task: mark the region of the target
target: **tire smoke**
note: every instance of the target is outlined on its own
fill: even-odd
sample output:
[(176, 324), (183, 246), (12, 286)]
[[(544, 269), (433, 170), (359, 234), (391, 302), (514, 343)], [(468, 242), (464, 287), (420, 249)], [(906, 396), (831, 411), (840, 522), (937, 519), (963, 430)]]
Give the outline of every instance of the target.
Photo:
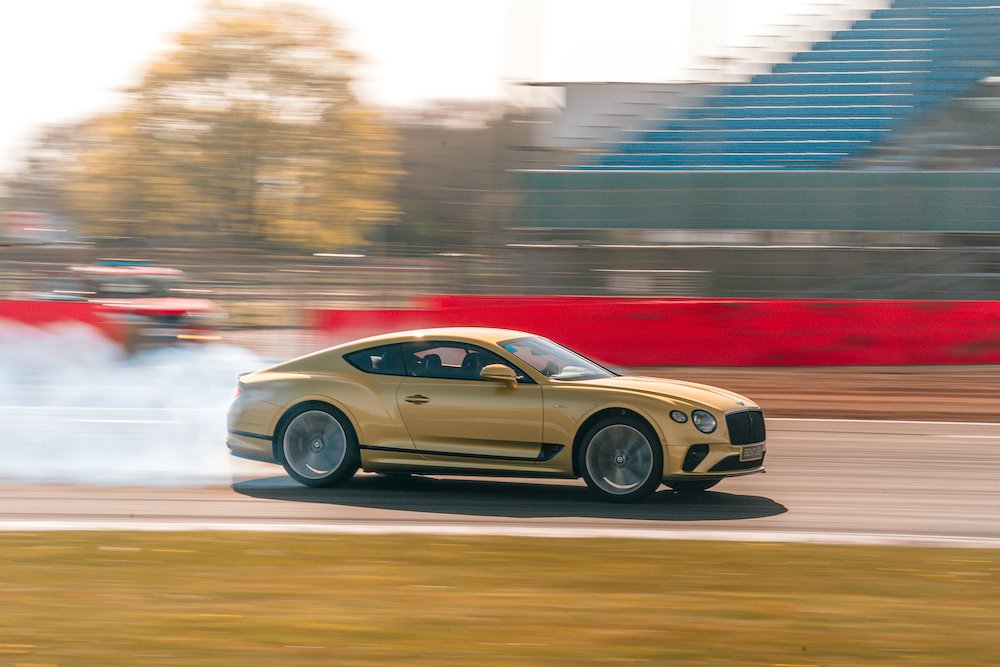
[(71, 483), (92, 485), (179, 486), (224, 484), (231, 482), (234, 462), (225, 445), (225, 413), (232, 398), (238, 373), (258, 369), (266, 363), (245, 349), (221, 344), (150, 350), (131, 356), (86, 326), (72, 325), (41, 330), (14, 324), (0, 323), (0, 478), (10, 481)]

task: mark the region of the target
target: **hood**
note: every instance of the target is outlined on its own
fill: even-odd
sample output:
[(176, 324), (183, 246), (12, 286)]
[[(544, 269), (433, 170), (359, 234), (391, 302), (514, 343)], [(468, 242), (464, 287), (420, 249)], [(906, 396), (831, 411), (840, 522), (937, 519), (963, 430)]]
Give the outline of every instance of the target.
[(742, 395), (713, 386), (663, 378), (630, 376), (614, 377), (582, 381), (573, 384), (629, 390), (646, 394), (672, 399), (680, 403), (686, 403), (696, 406), (700, 404), (724, 412), (736, 409), (758, 407), (756, 403)]

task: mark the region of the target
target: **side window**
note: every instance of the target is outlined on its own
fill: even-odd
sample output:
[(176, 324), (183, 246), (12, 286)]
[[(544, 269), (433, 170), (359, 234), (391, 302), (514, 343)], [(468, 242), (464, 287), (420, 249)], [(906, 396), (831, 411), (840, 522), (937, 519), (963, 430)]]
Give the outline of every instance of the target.
[(405, 375), (402, 350), (399, 345), (386, 345), (362, 350), (347, 354), (344, 358), (352, 365), (364, 372), (387, 375)]
[(520, 382), (532, 383), (531, 379), (510, 362), (496, 354), (478, 346), (465, 343), (434, 341), (420, 342), (406, 345), (404, 354), (407, 375), (417, 377), (464, 380), (481, 380), (479, 374), (483, 367), (492, 364), (502, 364), (512, 368), (517, 374)]

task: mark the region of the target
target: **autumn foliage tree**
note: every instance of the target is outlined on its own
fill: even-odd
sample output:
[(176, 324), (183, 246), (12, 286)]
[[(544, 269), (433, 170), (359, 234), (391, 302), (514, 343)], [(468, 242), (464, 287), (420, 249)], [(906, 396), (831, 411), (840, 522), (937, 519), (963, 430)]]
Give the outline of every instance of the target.
[(84, 124), (70, 172), (72, 212), (92, 234), (147, 237), (178, 242), (317, 248), (334, 248), (361, 243), (368, 228), (393, 221), (398, 213), (390, 198), (398, 174), (396, 140), (393, 131), (359, 103), (351, 89), (350, 72), (356, 58), (341, 46), (337, 29), (315, 11), (298, 7), (264, 8), (215, 3), (200, 26), (176, 37), (176, 47), (152, 65), (138, 86), (127, 92), (125, 105), (118, 111)]

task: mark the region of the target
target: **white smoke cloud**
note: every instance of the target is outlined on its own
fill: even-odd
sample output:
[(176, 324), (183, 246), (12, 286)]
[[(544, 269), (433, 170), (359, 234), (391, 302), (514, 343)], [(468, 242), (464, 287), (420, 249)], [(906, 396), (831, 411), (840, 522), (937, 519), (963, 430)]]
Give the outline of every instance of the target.
[(229, 483), (235, 462), (225, 446), (225, 414), (234, 393), (237, 375), (267, 364), (246, 349), (225, 345), (212, 345), (157, 349), (130, 356), (90, 328), (79, 324), (41, 330), (2, 321), (0, 325), (0, 478), (13, 481), (58, 482), (104, 485), (193, 485)]

